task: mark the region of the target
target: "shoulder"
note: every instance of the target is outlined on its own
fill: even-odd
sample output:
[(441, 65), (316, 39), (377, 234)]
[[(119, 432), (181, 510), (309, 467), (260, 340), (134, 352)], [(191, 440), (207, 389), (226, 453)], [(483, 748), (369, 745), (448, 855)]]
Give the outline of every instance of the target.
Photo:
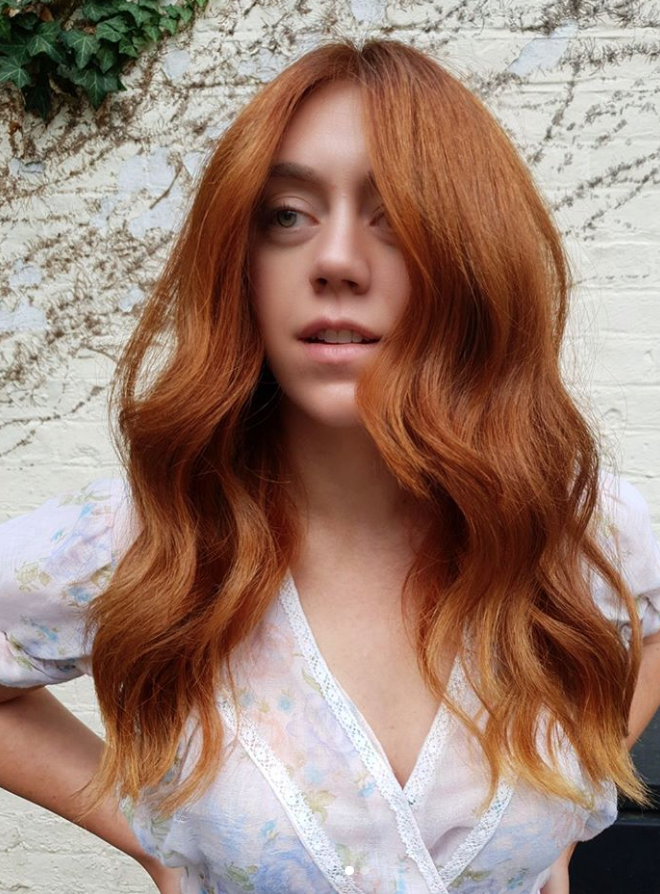
[(122, 477), (99, 477), (83, 484), (79, 487), (54, 494), (30, 511), (15, 516), (0, 524), (0, 579), (19, 566), (27, 566), (36, 573), (72, 575), (91, 561), (113, 564), (135, 535), (136, 531), (132, 502), (127, 482)]

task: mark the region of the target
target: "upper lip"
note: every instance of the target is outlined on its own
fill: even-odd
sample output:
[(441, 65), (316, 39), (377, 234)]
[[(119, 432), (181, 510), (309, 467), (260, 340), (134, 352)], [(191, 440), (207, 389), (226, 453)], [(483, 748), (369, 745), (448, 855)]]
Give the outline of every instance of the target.
[(364, 325), (355, 321), (344, 318), (336, 320), (324, 317), (321, 317), (311, 322), (302, 329), (298, 336), (299, 339), (305, 339), (316, 335), (319, 331), (328, 329), (335, 330), (351, 330), (369, 339), (377, 339), (381, 337)]

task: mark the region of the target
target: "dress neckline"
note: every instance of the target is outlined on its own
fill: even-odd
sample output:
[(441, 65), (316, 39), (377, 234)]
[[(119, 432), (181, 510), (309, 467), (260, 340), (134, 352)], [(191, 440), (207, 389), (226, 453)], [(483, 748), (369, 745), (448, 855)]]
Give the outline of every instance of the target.
[[(409, 855), (413, 859), (433, 894), (448, 894), (448, 886), (465, 869), (494, 833), (513, 795), (513, 787), (502, 779), (490, 804), (444, 866), (436, 867), (422, 836), (414, 808), (423, 809), (424, 795), (432, 784), (439, 759), (446, 742), (453, 717), (443, 701), (418, 754), (413, 771), (403, 788), (396, 777), (380, 743), (359, 710), (340, 686), (325, 661), (307, 619), (289, 566), (277, 598), (287, 617), (297, 644), (323, 696), (334, 716), (349, 738), (395, 815), (399, 833)], [(446, 688), (450, 697), (459, 703), (464, 701), (469, 689), (460, 657), (457, 652)]]
[[(392, 782), (401, 792), (411, 806), (419, 800), (432, 778), (435, 767), (446, 743), (453, 716), (444, 701), (439, 706), (416, 756), (413, 768), (403, 786), (397, 778), (385, 751), (373, 729), (351, 697), (341, 685), (325, 660), (304, 610), (290, 567), (287, 572), (280, 599), (292, 623), (294, 634), (305, 656), (321, 677), (326, 698), (339, 722), (345, 727), (346, 709), (357, 719), (380, 758)], [(447, 692), (452, 699), (458, 699), (465, 686), (465, 681), (457, 653), (453, 661), (447, 683)]]

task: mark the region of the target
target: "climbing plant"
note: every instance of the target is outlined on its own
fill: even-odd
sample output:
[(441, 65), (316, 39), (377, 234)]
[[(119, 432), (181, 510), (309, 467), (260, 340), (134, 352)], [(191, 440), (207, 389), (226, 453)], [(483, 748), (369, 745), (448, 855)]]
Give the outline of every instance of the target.
[(53, 92), (76, 97), (82, 91), (97, 110), (108, 94), (126, 89), (119, 77), (123, 69), (143, 51), (190, 22), (197, 8), (204, 8), (208, 0), (180, 0), (166, 4), (159, 0), (22, 0), (0, 0), (0, 82), (20, 90), (25, 108), (49, 120), (53, 103)]

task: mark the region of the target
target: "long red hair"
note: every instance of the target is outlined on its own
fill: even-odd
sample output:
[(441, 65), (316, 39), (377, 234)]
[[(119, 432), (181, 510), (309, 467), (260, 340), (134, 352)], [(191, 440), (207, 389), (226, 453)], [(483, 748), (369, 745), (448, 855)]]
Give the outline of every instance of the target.
[(629, 798), (648, 803), (623, 741), (641, 654), (641, 634), (634, 624), (630, 650), (593, 602), (583, 561), (596, 569), (632, 614), (632, 594), (596, 536), (599, 481), (599, 437), (572, 400), (559, 369), (572, 282), (560, 235), (526, 165), (501, 126), (481, 102), (438, 62), (399, 41), (373, 38), (360, 46), (341, 38), (306, 53), (258, 91), (227, 128), (206, 165), (178, 237), (119, 361), (110, 396), (118, 424), (116, 435), (140, 529), (104, 593), (90, 605), (88, 623), (94, 637), (93, 670), (108, 746), (95, 782), (98, 798), (113, 788), (131, 797), (158, 784), (171, 766), (188, 717), (196, 717), (204, 746), (192, 773), (162, 802), (164, 811), (179, 806), (206, 787), (217, 772), (225, 736), (215, 701), (232, 652), (262, 618), (301, 546), (301, 530), (285, 484), (291, 475), (277, 423), (278, 386), (269, 372), (250, 300), (249, 250), (264, 186), (284, 132), (302, 101), (318, 86), (340, 80), (360, 85), (369, 155), (384, 208), (408, 267), (412, 288), (409, 308), (357, 383), (356, 399), (365, 427), (394, 477), (431, 512), (432, 523), (406, 580), (403, 594), (422, 607), (416, 632), (419, 665), (431, 691), (446, 699), (437, 669), (451, 631), (462, 631), (478, 659), (472, 681), (488, 713), (483, 731), (450, 702), (484, 747), (495, 786), (500, 774), (510, 771), (540, 792), (589, 802), (539, 751), (537, 721), (543, 711), (566, 733), (594, 785), (610, 777)]

